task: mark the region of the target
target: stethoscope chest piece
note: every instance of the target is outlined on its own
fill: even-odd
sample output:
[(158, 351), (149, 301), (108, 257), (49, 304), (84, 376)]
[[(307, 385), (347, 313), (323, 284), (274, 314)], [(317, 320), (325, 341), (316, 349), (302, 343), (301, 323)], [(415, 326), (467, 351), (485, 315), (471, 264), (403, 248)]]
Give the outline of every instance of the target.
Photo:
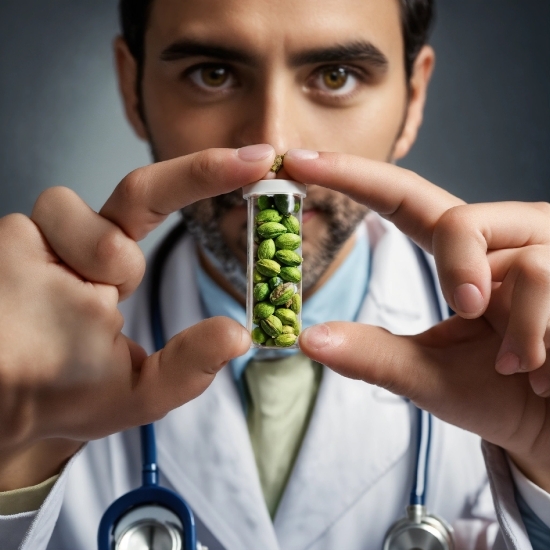
[(169, 510), (155, 506), (142, 506), (133, 510), (121, 519), (115, 528), (114, 537), (116, 543), (115, 550), (182, 550), (183, 546), (181, 520)]
[(427, 514), (426, 507), (419, 505), (407, 506), (407, 516), (393, 524), (386, 535), (383, 550), (454, 550), (453, 535), (453, 530), (451, 526), (442, 519), (434, 515)]

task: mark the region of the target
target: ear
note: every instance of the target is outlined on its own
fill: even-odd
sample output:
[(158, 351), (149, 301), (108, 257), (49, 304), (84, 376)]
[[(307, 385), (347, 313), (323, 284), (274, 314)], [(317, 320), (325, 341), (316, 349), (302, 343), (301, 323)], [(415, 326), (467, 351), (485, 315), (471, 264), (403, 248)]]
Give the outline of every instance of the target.
[(148, 136), (144, 122), (141, 115), (137, 87), (138, 70), (136, 60), (130, 51), (125, 40), (119, 36), (114, 40), (114, 51), (118, 81), (119, 88), (123, 101), (126, 116), (138, 137), (144, 140), (148, 140)]
[(428, 86), (435, 64), (435, 53), (432, 47), (425, 45), (420, 51), (414, 63), (413, 70), (409, 84), (409, 97), (406, 116), (402, 131), (394, 146), (393, 156), (393, 160), (397, 160), (406, 156), (417, 138), (418, 131), (422, 123), (423, 117), (424, 107), (426, 99)]

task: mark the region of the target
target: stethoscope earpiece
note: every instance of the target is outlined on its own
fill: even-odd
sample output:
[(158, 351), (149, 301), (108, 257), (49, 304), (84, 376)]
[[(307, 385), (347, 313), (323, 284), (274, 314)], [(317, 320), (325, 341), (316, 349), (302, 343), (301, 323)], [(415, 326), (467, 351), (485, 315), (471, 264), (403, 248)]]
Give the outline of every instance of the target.
[(442, 519), (434, 515), (428, 514), (425, 506), (421, 505), (411, 505), (407, 507), (407, 516), (393, 524), (387, 532), (384, 543), (383, 550), (454, 550), (453, 533), (452, 527)]

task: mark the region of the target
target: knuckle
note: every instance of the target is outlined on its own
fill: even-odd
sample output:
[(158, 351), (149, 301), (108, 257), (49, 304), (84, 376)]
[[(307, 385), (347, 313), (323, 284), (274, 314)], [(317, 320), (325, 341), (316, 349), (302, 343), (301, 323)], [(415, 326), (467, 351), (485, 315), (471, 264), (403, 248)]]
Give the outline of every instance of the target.
[(219, 177), (220, 171), (223, 166), (223, 161), (218, 153), (212, 150), (198, 152), (190, 165), (190, 175), (192, 180), (200, 181), (205, 183), (209, 183), (215, 181)]
[(530, 282), (535, 285), (550, 289), (550, 252), (545, 247), (542, 251), (542, 247), (534, 247), (531, 249), (526, 251), (520, 255), (518, 266), (523, 277)]
[(33, 232), (36, 232), (36, 227), (30, 218), (20, 213), (13, 213), (0, 218), (0, 231), (7, 240), (17, 237), (19, 239), (29, 235)]
[(123, 202), (134, 203), (141, 203), (146, 192), (145, 177), (145, 168), (138, 168), (126, 175), (119, 184), (118, 191), (122, 196)]
[(128, 249), (127, 243), (128, 239), (119, 228), (113, 226), (102, 233), (96, 243), (95, 252), (96, 261), (101, 265), (107, 265), (111, 264), (119, 259), (127, 257)]
[(75, 192), (68, 188), (61, 186), (55, 186), (44, 190), (38, 197), (34, 205), (31, 217), (36, 220), (41, 220), (55, 212), (58, 211), (59, 205), (64, 203), (74, 198)]
[(470, 229), (471, 225), (468, 214), (468, 207), (464, 205), (459, 205), (450, 208), (443, 213), (436, 224), (435, 231), (443, 235), (446, 235), (466, 232)]

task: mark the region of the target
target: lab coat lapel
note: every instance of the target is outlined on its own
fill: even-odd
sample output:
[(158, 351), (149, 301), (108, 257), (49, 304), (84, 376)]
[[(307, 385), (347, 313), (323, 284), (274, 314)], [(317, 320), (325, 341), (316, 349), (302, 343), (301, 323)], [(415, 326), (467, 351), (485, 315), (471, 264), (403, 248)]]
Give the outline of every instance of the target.
[[(216, 378), (210, 387), (200, 397), (173, 411), (156, 425), (160, 471), (178, 492), (183, 496), (213, 535), (221, 542), (226, 550), (241, 550), (245, 548), (261, 548), (267, 550), (279, 550), (274, 530), (264, 502), (242, 407), (230, 370), (225, 368)], [(184, 239), (168, 260), (163, 279), (162, 297), (164, 322), (168, 338), (203, 319), (193, 263), (196, 259), (191, 239)]]
[[(299, 550), (307, 547), (320, 537), (343, 515), (383, 476), (387, 474), (408, 449), (410, 441), (410, 410), (404, 400), (379, 388), (344, 378), (325, 368), (321, 386), (308, 430), (275, 519), (275, 527), (280, 546), (286, 550)], [(410, 242), (391, 225), (385, 223), (377, 217), (369, 217), (368, 222), (372, 248), (372, 272), (368, 294), (360, 313), (359, 322), (380, 325), (396, 333), (415, 333), (426, 329), (435, 322), (431, 305), (426, 298), (426, 284)]]

